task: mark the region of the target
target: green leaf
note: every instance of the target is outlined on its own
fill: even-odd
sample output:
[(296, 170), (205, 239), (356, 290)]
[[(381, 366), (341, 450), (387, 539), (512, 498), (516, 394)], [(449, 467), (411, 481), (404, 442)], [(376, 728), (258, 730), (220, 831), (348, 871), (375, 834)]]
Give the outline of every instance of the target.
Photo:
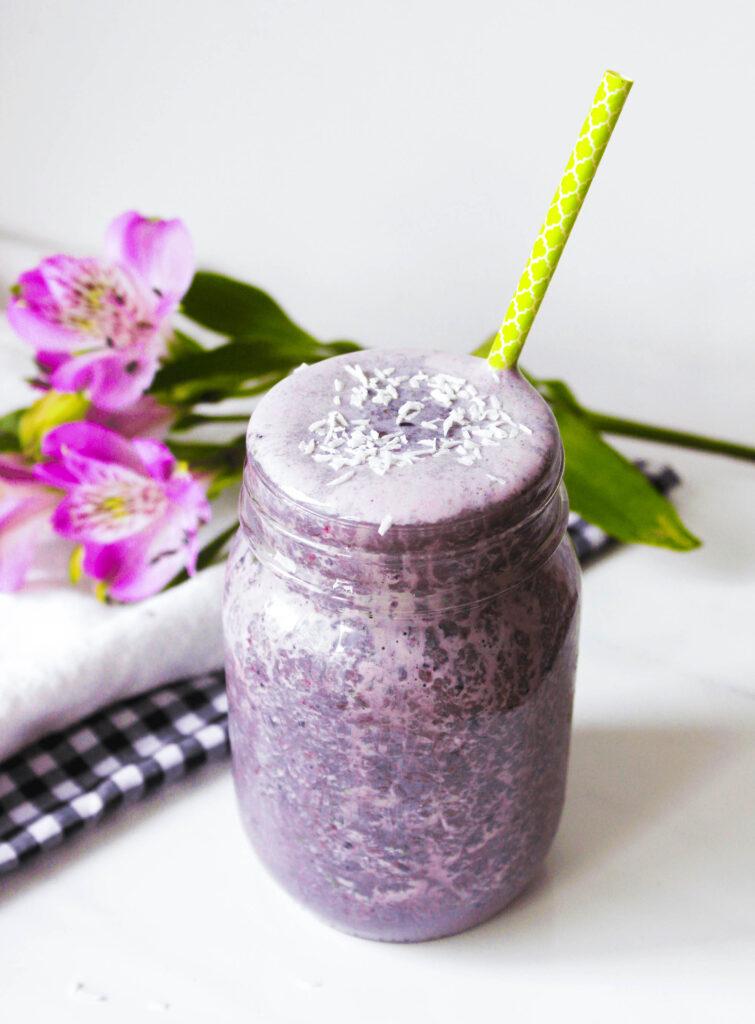
[(333, 356), (355, 352), (362, 351), (362, 346), (355, 342), (347, 340), (338, 340), (327, 343), (324, 347), (328, 350), (328, 356)]
[(491, 347), (494, 340), (497, 335), (497, 332), (487, 339), (470, 354), (485, 359), (487, 359)]
[(284, 378), (286, 373), (272, 373), (247, 385), (236, 377), (214, 377), (209, 380), (201, 379), (182, 383), (162, 390), (153, 387), (148, 390), (161, 404), (182, 407), (190, 407), (198, 403), (207, 404), (219, 403), (231, 398), (244, 398), (262, 394)]
[(242, 433), (226, 443), (212, 443), (187, 441), (179, 441), (172, 437), (167, 438), (167, 443), (176, 458), (188, 464), (191, 469), (210, 474), (212, 477), (207, 490), (208, 499), (213, 500), (226, 488), (239, 482), (242, 478), (246, 451), (246, 437)]
[[(538, 379), (522, 370), (525, 377), (551, 406), (558, 423), (565, 451), (564, 480), (572, 510), (616, 539), (626, 542), (642, 543), (684, 551), (699, 547), (701, 542), (685, 527), (671, 503), (658, 492), (638, 468), (602, 439), (600, 431), (589, 422), (593, 414), (581, 405), (569, 387), (562, 381), (554, 379)], [(486, 359), (495, 334), (471, 353)]]
[(208, 487), (208, 499), (213, 500), (227, 487), (240, 481), (242, 477), (246, 450), (246, 436), (242, 434), (225, 443), (182, 442), (171, 437), (167, 438), (167, 444), (176, 458), (188, 464), (192, 470), (211, 474), (211, 480)]
[(53, 390), (49, 390), (24, 411), (18, 422), (18, 435), (21, 447), (27, 456), (33, 459), (39, 458), (41, 442), (47, 432), (61, 424), (83, 420), (91, 403), (79, 392), (68, 392), (60, 393)]
[(604, 441), (585, 420), (565, 405), (555, 404), (554, 410), (563, 441), (566, 459), (564, 478), (571, 508), (588, 521), (598, 526), (611, 536), (625, 542), (642, 543), (684, 551), (698, 547), (701, 543), (683, 524), (674, 508), (650, 483), (640, 470)]
[(534, 386), (545, 400), (553, 406), (564, 406), (583, 418), (587, 418), (587, 410), (579, 403), (571, 389), (562, 381), (555, 379), (538, 379), (524, 371), (522, 371), (527, 380)]
[[(256, 380), (271, 374), (282, 377), (303, 362), (313, 363), (340, 353), (343, 343), (324, 345), (313, 341), (271, 344), (245, 338), (232, 340), (217, 348), (190, 354), (176, 361), (164, 364), (157, 373), (150, 389), (154, 393), (170, 391), (180, 385), (200, 383), (202, 389), (219, 389), (226, 394), (232, 393), (246, 382)], [(170, 395), (174, 400), (195, 402), (207, 400), (197, 397), (193, 390), (187, 395)]]
[(152, 387), (159, 391), (182, 383), (198, 381), (210, 382), (212, 378), (234, 379), (239, 383), (260, 377), (272, 372), (289, 370), (307, 360), (308, 355), (313, 361), (323, 357), (318, 355), (320, 347), (317, 343), (304, 345), (265, 344), (244, 339), (231, 341), (217, 348), (196, 353), (163, 365), (155, 376)]
[(237, 531), (239, 526), (238, 522), (235, 522), (200, 550), (197, 559), (197, 569), (202, 570), (217, 561), (220, 554), (227, 542), (232, 539)]
[(20, 452), (22, 447), (19, 435), (20, 422), (22, 417), (26, 413), (27, 409), (19, 409), (4, 415), (0, 419), (0, 452)]
[(0, 453), (17, 453), (21, 452), (21, 446), (17, 436), (13, 435), (13, 434), (0, 431)]
[(293, 322), (275, 301), (262, 290), (251, 285), (212, 272), (198, 271), (194, 277), (192, 283), (181, 304), (181, 312), (194, 321), (221, 334), (261, 341), (307, 341), (316, 344), (316, 339)]
[(216, 416), (197, 413), (187, 413), (175, 421), (170, 428), (173, 433), (186, 431), (199, 426), (216, 426), (231, 423), (248, 422), (249, 418), (249, 413)]
[(207, 490), (207, 496), (209, 500), (214, 500), (228, 487), (240, 483), (243, 477), (243, 473), (244, 465), (242, 460), (236, 468), (228, 468), (219, 470), (212, 480)]
[(178, 460), (188, 463), (191, 468), (196, 470), (232, 472), (241, 469), (246, 452), (246, 441), (245, 434), (241, 434), (226, 443), (185, 442), (169, 437), (166, 440), (171, 451)]
[(204, 351), (203, 346), (193, 338), (181, 331), (176, 329), (168, 340), (167, 346), (168, 350), (168, 361), (173, 361)]
[(303, 362), (310, 363), (341, 354), (360, 350), (361, 346), (348, 340), (337, 340), (324, 345), (295, 323), (274, 300), (259, 288), (215, 273), (198, 271), (181, 305), (181, 311), (193, 321), (230, 338), (226, 344), (209, 350), (181, 331), (175, 331), (169, 345), (168, 356), (148, 391), (167, 404), (189, 407), (194, 404), (219, 402), (229, 398), (262, 393)]

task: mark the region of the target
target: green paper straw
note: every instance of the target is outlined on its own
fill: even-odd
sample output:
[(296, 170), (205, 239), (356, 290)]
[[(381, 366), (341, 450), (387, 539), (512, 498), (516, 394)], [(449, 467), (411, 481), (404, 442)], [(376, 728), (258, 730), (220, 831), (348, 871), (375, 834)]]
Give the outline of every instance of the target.
[(502, 325), (494, 340), (488, 358), (489, 364), (496, 369), (507, 369), (515, 366), (572, 228), (633, 83), (608, 70), (604, 75), (583, 127), (510, 304)]

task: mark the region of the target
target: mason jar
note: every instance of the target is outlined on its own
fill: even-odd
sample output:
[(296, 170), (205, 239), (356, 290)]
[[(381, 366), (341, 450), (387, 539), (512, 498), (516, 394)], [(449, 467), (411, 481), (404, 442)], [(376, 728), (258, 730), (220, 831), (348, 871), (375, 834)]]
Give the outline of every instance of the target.
[(579, 569), (565, 530), (569, 508), (562, 483), (563, 451), (550, 409), (517, 371), (495, 372), (475, 357), (398, 350), (349, 354), (295, 372), (263, 398), (250, 421), (238, 532), (229, 559), (223, 609), (233, 773), (243, 822), (258, 856), (288, 892), (331, 924), (356, 935), (382, 940), (415, 941), (448, 935), (476, 925), (500, 911), (526, 886), (545, 857), (556, 832), (564, 798), (577, 645)]

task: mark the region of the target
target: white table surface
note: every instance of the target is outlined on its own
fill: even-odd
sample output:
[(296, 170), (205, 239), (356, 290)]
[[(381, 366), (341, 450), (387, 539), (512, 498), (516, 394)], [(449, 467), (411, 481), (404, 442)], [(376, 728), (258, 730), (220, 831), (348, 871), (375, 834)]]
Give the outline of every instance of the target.
[[(0, 124), (7, 158), (0, 163), (1, 228), (18, 238), (61, 239), (48, 248), (97, 253), (106, 222), (128, 206), (188, 221), (202, 262), (268, 287), (303, 325), (323, 337), (355, 337), (364, 343), (473, 348), (498, 322), (601, 72), (611, 65), (637, 82), (527, 347), (532, 372), (566, 377), (586, 403), (608, 411), (753, 443), (753, 319), (751, 54), (755, 9), (736, 0), (711, 5), (680, 0), (539, 0), (517, 5), (491, 0), (382, 0), (378, 2), (287, 0), (166, 0), (117, 6), (81, 0), (72, 19), (69, 5), (33, 0), (7, 7), (0, 39)], [(333, 932), (290, 901), (258, 866), (241, 831), (227, 767), (213, 769), (115, 817), (73, 843), (0, 880), (0, 1020), (5, 1024), (178, 1022), (380, 1024), (529, 1021), (694, 1022), (750, 1020), (755, 989), (755, 688), (754, 677), (755, 471), (741, 462), (624, 443), (623, 450), (671, 460), (686, 481), (674, 499), (705, 547), (686, 556), (648, 549), (623, 549), (585, 573), (582, 638), (568, 794), (562, 825), (544, 869), (530, 889), (498, 918), (462, 936), (410, 947), (371, 943)], [(22, 267), (0, 237), (0, 285), (8, 285)], [(3, 361), (0, 395), (9, 395), (20, 363)]]

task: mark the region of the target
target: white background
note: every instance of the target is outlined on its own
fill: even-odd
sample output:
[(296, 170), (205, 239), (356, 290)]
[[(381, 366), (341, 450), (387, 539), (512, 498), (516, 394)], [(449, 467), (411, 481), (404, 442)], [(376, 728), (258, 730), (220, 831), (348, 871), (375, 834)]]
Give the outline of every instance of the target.
[(300, 322), (323, 338), (352, 337), (363, 343), (473, 348), (498, 326), (603, 71), (609, 67), (636, 82), (526, 349), (532, 371), (565, 376), (592, 405), (734, 436), (746, 435), (755, 321), (753, 69), (754, 8), (741, 0), (569, 0), (463, 0), (318, 0), (134, 0), (121, 4), (89, 0), (3, 0), (0, 48), (0, 228), (89, 252), (98, 252), (106, 223), (124, 208), (185, 219), (194, 236), (201, 264), (242, 276), (271, 291)]
[[(755, 8), (734, 0), (529, 1), (235, 2), (2, 0), (0, 30), (0, 274), (3, 236), (84, 253), (98, 253), (105, 224), (124, 208), (185, 219), (194, 236), (200, 264), (246, 278), (274, 293), (295, 319), (323, 338), (352, 337), (364, 344), (471, 349), (497, 327), (602, 73), (608, 66), (636, 82), (527, 346), (525, 363), (536, 373), (565, 377), (587, 404), (602, 410), (753, 443), (755, 366), (753, 48)], [(380, 946), (342, 937), (309, 919), (266, 881), (244, 847), (224, 771), (132, 815), (0, 884), (0, 986), (9, 1020), (170, 1020), (408, 1022), (428, 1019), (545, 1020), (547, 1014), (601, 1021), (743, 1019), (751, 1010), (755, 945), (752, 601), (755, 549), (753, 470), (741, 463), (653, 448), (686, 478), (677, 504), (706, 545), (693, 555), (627, 549), (586, 574), (584, 622), (572, 768), (564, 823), (544, 877), (507, 915), (466, 936), (417, 948)]]

